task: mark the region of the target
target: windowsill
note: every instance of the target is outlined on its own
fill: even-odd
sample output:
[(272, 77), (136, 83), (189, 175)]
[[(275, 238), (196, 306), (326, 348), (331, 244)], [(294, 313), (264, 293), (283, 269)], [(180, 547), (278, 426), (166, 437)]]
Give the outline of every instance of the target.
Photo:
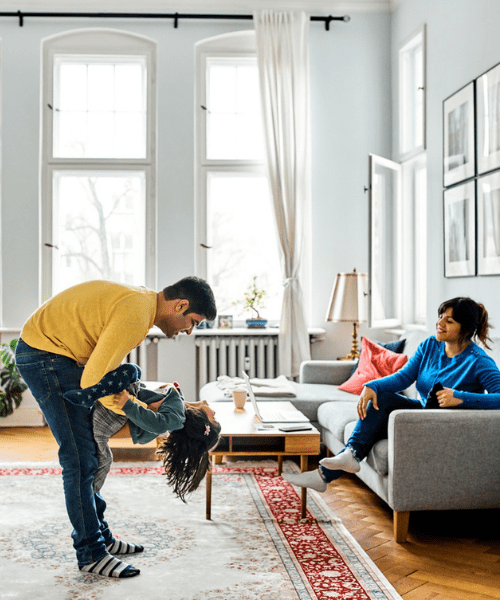
[[(279, 333), (279, 326), (270, 326), (263, 328), (257, 328), (237, 327), (229, 329), (220, 329), (216, 328), (208, 329), (196, 329), (193, 331), (193, 335), (198, 336), (246, 336), (258, 335), (277, 336)], [(309, 335), (314, 338), (321, 337), (325, 334), (325, 330), (320, 328), (308, 328)]]
[[(279, 335), (279, 327), (275, 327), (257, 328), (237, 327), (229, 329), (220, 329), (216, 328), (206, 329), (194, 329), (192, 333), (192, 337), (229, 336), (275, 336)], [(308, 332), (311, 338), (315, 341), (321, 341), (327, 331), (321, 328), (308, 328)], [(148, 338), (162, 338), (166, 337), (164, 333), (155, 326), (148, 334)]]
[(426, 326), (419, 324), (406, 324), (403, 326), (393, 328), (385, 329), (384, 332), (393, 335), (399, 336), (406, 332), (415, 330), (426, 331)]

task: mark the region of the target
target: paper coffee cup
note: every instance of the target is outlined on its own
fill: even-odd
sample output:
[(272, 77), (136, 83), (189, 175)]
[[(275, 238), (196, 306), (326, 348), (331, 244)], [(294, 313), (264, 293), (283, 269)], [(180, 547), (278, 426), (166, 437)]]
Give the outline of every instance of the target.
[(237, 410), (243, 410), (246, 402), (247, 395), (245, 390), (234, 390), (232, 394), (233, 396), (233, 401)]

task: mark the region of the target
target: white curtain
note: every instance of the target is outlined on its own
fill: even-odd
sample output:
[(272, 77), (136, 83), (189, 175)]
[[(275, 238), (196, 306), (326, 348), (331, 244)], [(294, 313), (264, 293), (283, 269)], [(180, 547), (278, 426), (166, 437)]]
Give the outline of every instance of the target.
[(287, 12), (268, 10), (254, 11), (257, 45), (257, 52), (268, 169), (281, 251), (284, 280), (284, 290), (279, 339), (279, 372), (289, 377), (297, 377), (301, 361), (310, 359), (310, 344), (304, 312), (302, 288), (299, 278), (300, 270), (304, 255), (306, 230), (310, 217), (310, 116), (309, 93), (309, 15), (302, 11)]

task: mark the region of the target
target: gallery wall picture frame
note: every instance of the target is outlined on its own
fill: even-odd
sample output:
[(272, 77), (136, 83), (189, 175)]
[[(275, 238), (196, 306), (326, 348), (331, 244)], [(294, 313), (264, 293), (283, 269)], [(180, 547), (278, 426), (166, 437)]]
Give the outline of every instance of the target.
[(475, 182), (470, 181), (445, 190), (443, 194), (444, 220), (444, 261), (445, 277), (455, 277), (474, 276), (476, 272), (476, 255)]
[(477, 98), (476, 111), (477, 133), (477, 163), (478, 173), (481, 174), (500, 168), (500, 63), (485, 73), (476, 80), (476, 90)]
[(444, 188), (474, 177), (475, 173), (475, 127), (474, 82), (471, 82), (443, 101), (443, 176)]
[(479, 275), (496, 275), (500, 274), (500, 170), (491, 174), (478, 178), (477, 183), (477, 266)]

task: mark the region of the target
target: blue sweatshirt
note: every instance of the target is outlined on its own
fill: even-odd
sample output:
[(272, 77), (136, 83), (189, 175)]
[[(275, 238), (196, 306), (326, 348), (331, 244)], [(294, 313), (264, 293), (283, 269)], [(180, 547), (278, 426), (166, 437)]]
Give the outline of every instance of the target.
[(473, 342), (461, 353), (451, 358), (445, 354), (445, 343), (437, 341), (435, 336), (431, 336), (419, 345), (415, 353), (404, 367), (395, 374), (365, 384), (377, 393), (382, 392), (395, 392), (405, 390), (415, 381), (417, 390), (420, 396), (420, 401), (424, 406), (428, 395), (435, 383), (440, 382), (444, 387), (453, 389), (453, 395), (463, 403), (453, 408), (476, 409), (500, 409), (500, 372), (494, 360), (483, 350)]

